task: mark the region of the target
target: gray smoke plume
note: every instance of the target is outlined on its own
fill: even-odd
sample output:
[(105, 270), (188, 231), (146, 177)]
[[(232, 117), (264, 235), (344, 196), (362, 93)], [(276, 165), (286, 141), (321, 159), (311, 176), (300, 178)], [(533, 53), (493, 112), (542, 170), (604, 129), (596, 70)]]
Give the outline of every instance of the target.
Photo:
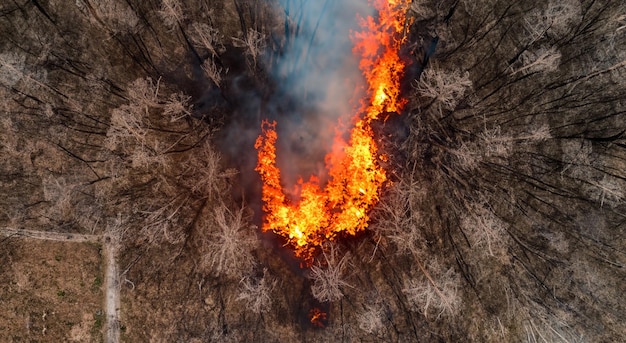
[[(260, 198), (260, 187), (258, 175), (254, 170), (257, 161), (254, 143), (260, 133), (261, 119), (276, 120), (278, 133), (277, 162), (281, 170), (282, 184), (290, 190), (300, 177), (307, 181), (311, 175), (318, 176), (324, 182), (326, 175), (324, 157), (330, 151), (337, 132), (345, 135), (358, 103), (364, 92), (365, 81), (358, 67), (359, 61), (352, 52), (353, 44), (351, 37), (354, 32), (360, 31), (359, 20), (373, 14), (367, 0), (334, 1), (330, 0), (279, 0), (277, 13), (284, 13), (280, 30), (268, 34), (269, 47), (264, 58), (259, 61), (266, 77), (253, 76), (246, 69), (246, 62), (241, 51), (231, 48), (221, 57), (230, 63), (228, 80), (222, 92), (231, 107), (228, 121), (216, 140), (228, 164), (241, 171), (239, 186), (235, 193), (246, 197), (248, 201)], [(345, 124), (342, 130), (338, 128), (339, 120)], [(266, 78), (270, 80), (266, 83), (262, 81)]]
[(359, 60), (353, 53), (352, 33), (360, 30), (358, 19), (373, 14), (366, 0), (334, 1), (308, 1), (280, 0), (286, 15), (284, 43), (282, 53), (271, 67), (272, 75), (278, 86), (278, 92), (270, 101), (267, 117), (276, 119), (278, 123), (278, 163), (281, 169), (284, 185), (293, 185), (299, 176), (307, 180), (310, 175), (317, 175), (323, 179), (325, 170), (324, 157), (331, 148), (340, 119), (344, 124), (349, 124), (363, 89), (364, 81), (358, 67)]

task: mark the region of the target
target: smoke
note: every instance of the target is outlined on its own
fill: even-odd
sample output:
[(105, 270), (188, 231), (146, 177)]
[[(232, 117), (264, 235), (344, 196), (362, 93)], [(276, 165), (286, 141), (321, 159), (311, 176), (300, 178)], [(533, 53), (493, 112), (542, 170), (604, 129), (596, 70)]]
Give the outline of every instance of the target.
[[(284, 13), (279, 32), (265, 33), (275, 43), (261, 60), (261, 67), (270, 81), (251, 75), (241, 52), (229, 46), (221, 57), (229, 71), (228, 79), (222, 88), (223, 94), (232, 107), (232, 113), (217, 140), (228, 164), (242, 171), (239, 194), (245, 193), (248, 200), (260, 198), (260, 183), (254, 168), (256, 164), (256, 152), (254, 142), (260, 134), (261, 119), (277, 120), (277, 162), (281, 170), (282, 184), (290, 190), (301, 176), (306, 181), (312, 174), (325, 181), (326, 169), (324, 158), (331, 149), (336, 136), (346, 132), (355, 109), (364, 91), (365, 82), (358, 67), (359, 62), (352, 52), (351, 32), (360, 31), (358, 18), (374, 14), (366, 0), (333, 1), (329, 0), (279, 0), (277, 12)], [(340, 121), (347, 125), (337, 125)]]
[(331, 150), (336, 134), (346, 129), (338, 126), (340, 120), (347, 125), (354, 114), (354, 110), (363, 91), (364, 81), (358, 68), (359, 61), (352, 52), (351, 32), (359, 30), (358, 18), (370, 15), (372, 10), (366, 0), (334, 1), (330, 0), (320, 1), (281, 0), (280, 4), (286, 13), (282, 53), (271, 66), (271, 74), (277, 85), (277, 92), (270, 99), (265, 117), (278, 120), (278, 153), (277, 162), (281, 168), (282, 178), (285, 185), (293, 185), (300, 176), (306, 180), (312, 174), (324, 179), (325, 169), (324, 156)]

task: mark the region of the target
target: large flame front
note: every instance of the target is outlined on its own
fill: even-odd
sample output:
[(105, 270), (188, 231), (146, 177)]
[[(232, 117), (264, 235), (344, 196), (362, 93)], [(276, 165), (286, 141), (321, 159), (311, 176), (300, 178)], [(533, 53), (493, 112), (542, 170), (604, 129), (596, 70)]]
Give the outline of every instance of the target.
[(300, 179), (298, 185), (300, 196), (297, 202), (287, 198), (280, 183), (280, 171), (276, 164), (276, 123), (264, 121), (262, 127), (262, 135), (258, 137), (255, 147), (258, 151), (258, 163), (256, 169), (260, 174), (263, 183), (262, 194), (264, 216), (263, 231), (271, 230), (285, 237), (298, 256), (310, 262), (316, 249), (325, 241), (335, 239), (337, 234), (341, 232), (352, 235), (367, 228), (369, 219), (368, 212), (378, 200), (382, 185), (386, 180), (386, 174), (378, 162), (386, 157), (379, 154), (370, 123), (384, 113), (399, 112), (406, 103), (400, 99), (400, 78), (404, 69), (404, 63), (398, 54), (404, 35), (407, 0), (371, 0), (378, 13), (378, 18), (369, 17), (360, 19), (363, 30), (354, 34), (354, 52), (361, 58), (359, 67), (366, 79), (368, 98), (363, 100), (353, 119), (353, 125), (348, 142), (336, 137), (332, 152), (326, 156), (329, 179), (323, 188), (318, 178), (313, 176), (306, 182)]

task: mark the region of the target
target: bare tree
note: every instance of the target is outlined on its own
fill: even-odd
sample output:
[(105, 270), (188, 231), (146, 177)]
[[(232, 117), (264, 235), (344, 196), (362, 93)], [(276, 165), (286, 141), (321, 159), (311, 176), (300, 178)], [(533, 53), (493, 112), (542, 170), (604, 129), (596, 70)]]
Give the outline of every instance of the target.
[(185, 18), (182, 6), (179, 0), (161, 0), (161, 8), (159, 14), (163, 20), (165, 25), (171, 29), (179, 25)]
[[(152, 244), (164, 243), (175, 244), (182, 243), (186, 236), (180, 222), (180, 213), (185, 210), (185, 207), (190, 200), (188, 196), (180, 195), (172, 197), (166, 204), (159, 203), (146, 204), (146, 208), (140, 213), (145, 216), (144, 220), (140, 223), (139, 231), (132, 233), (136, 236), (132, 238), (136, 241)], [(170, 190), (163, 193), (172, 193)]]
[(139, 19), (136, 14), (127, 2), (118, 0), (103, 1), (95, 2), (88, 2), (85, 0), (77, 0), (76, 5), (82, 12), (92, 14), (95, 20), (93, 20), (96, 24), (104, 27), (114, 33), (124, 33), (135, 34), (139, 29)]
[(207, 77), (210, 79), (219, 87), (221, 85), (223, 68), (216, 63), (216, 59), (224, 49), (223, 40), (223, 34), (212, 26), (204, 23), (193, 23), (189, 32), (190, 38), (196, 47), (208, 51), (209, 55), (204, 61), (202, 65), (202, 69)]
[(565, 34), (581, 20), (581, 5), (579, 1), (571, 0), (564, 1), (552, 1), (548, 2), (547, 7), (543, 10), (536, 8), (529, 12), (524, 18), (524, 26), (526, 30), (527, 44), (530, 45), (543, 38), (548, 34), (552, 34), (558, 36), (562, 36)]
[(132, 147), (137, 143), (140, 147), (141, 151), (137, 151), (138, 160), (141, 160), (147, 141), (149, 122), (149, 109), (158, 106), (159, 81), (155, 84), (151, 78), (139, 78), (129, 86), (127, 91), (129, 102), (111, 111), (110, 125), (107, 134), (107, 138), (105, 144), (108, 149), (113, 150), (127, 141), (132, 141)]
[(413, 305), (412, 309), (420, 311), (426, 316), (435, 314), (437, 319), (443, 315), (453, 315), (457, 313), (462, 305), (460, 297), (458, 293), (459, 285), (459, 281), (456, 272), (452, 269), (448, 269), (438, 264), (435, 260), (431, 260), (427, 268), (421, 268), (423, 273), (424, 277), (419, 279), (415, 278), (405, 281), (403, 292), (406, 296), (409, 302)]
[(492, 128), (485, 128), (483, 132), (480, 133), (480, 145), (475, 148), (479, 149), (486, 156), (508, 157), (512, 152), (515, 139), (510, 135), (502, 133), (500, 125)]
[(264, 269), (262, 277), (258, 279), (253, 278), (249, 276), (244, 276), (240, 282), (240, 291), (237, 300), (245, 301), (248, 307), (252, 312), (257, 314), (267, 312), (271, 309), (272, 301), (272, 293), (276, 287), (278, 281), (272, 277), (267, 269)]
[[(530, 303), (520, 307), (518, 302), (517, 307), (517, 312), (513, 314), (518, 320), (520, 324), (520, 331), (522, 331), (521, 341), (528, 343), (538, 343), (561, 342), (565, 343), (576, 342), (586, 342), (588, 341), (584, 334), (579, 332), (567, 324), (571, 321), (567, 313), (560, 310), (550, 312), (537, 303)], [(519, 300), (513, 300), (514, 303)]]
[(501, 258), (507, 254), (506, 248), (508, 244), (506, 229), (506, 224), (490, 210), (487, 200), (472, 202), (466, 212), (462, 214), (460, 222), (461, 228), (475, 251), (489, 254), (491, 256), (497, 256)]
[(359, 313), (357, 317), (358, 328), (370, 334), (380, 334), (385, 327), (386, 313), (385, 307), (380, 298), (375, 301), (364, 304), (364, 310)]
[(447, 71), (442, 69), (436, 65), (432, 65), (421, 74), (420, 79), (415, 81), (413, 85), (415, 92), (415, 96), (422, 96), (433, 100), (435, 103), (440, 114), (443, 109), (448, 110), (453, 110), (466, 92), (472, 87), (472, 82), (469, 78), (469, 73), (462, 73), (458, 71)]
[(6, 52), (0, 54), (0, 82), (6, 87), (12, 87), (19, 81), (24, 77), (25, 63), (25, 56), (14, 52)]
[(111, 150), (116, 149), (123, 140), (130, 139), (140, 143), (145, 143), (147, 132), (144, 122), (144, 113), (139, 108), (132, 106), (124, 105), (121, 107), (113, 110), (111, 114), (111, 125), (107, 132), (107, 137), (106, 146)]
[(220, 51), (224, 48), (223, 43), (222, 45), (223, 35), (220, 31), (209, 25), (204, 23), (192, 23), (190, 33), (190, 38), (196, 47), (200, 48), (205, 49), (210, 53), (211, 57), (218, 56)]
[(158, 105), (159, 101), (160, 79), (156, 80), (156, 83), (150, 76), (145, 78), (139, 78), (132, 82), (127, 88), (127, 92), (130, 103), (139, 107), (146, 111), (150, 107), (154, 107)]
[(470, 143), (462, 142), (459, 147), (450, 150), (452, 156), (454, 156), (456, 160), (456, 164), (463, 170), (470, 171), (478, 167), (482, 159), (482, 151), (475, 146), (475, 143)]
[(604, 175), (602, 179), (598, 181), (592, 181), (590, 182), (594, 189), (592, 188), (590, 197), (599, 202), (601, 207), (606, 204), (610, 207), (614, 208), (623, 203), (625, 196), (626, 185), (620, 179), (610, 176)]
[(192, 106), (190, 104), (191, 97), (186, 95), (181, 92), (171, 94), (163, 106), (163, 114), (168, 117), (174, 122), (186, 117), (190, 116), (192, 110)]
[(339, 252), (333, 243), (329, 243), (324, 246), (324, 250), (322, 255), (324, 259), (319, 261), (312, 266), (309, 273), (309, 278), (313, 279), (313, 284), (311, 288), (312, 294), (316, 299), (322, 302), (331, 302), (339, 300), (344, 296), (343, 289), (351, 286), (344, 280), (346, 269), (349, 265), (350, 254), (346, 254), (340, 257)]
[(240, 277), (249, 273), (254, 265), (254, 261), (251, 251), (254, 247), (256, 243), (253, 234), (255, 227), (250, 224), (244, 214), (245, 208), (237, 209), (233, 211), (224, 204), (219, 204), (214, 210), (212, 218), (212, 222), (215, 227), (211, 228), (203, 261), (218, 275), (224, 275), (235, 278)]
[(213, 58), (207, 58), (202, 65), (202, 69), (207, 77), (215, 83), (218, 87), (221, 85), (223, 68), (219, 67), (215, 62)]
[(72, 193), (75, 191), (76, 185), (69, 184), (63, 177), (58, 178), (48, 175), (43, 182), (43, 187), (44, 199), (50, 203), (49, 213), (45, 215), (58, 220), (70, 220), (74, 211), (72, 201)]
[(206, 141), (202, 145), (198, 147), (197, 152), (189, 157), (182, 165), (184, 169), (183, 175), (185, 176), (181, 181), (195, 194), (204, 198), (214, 198), (227, 191), (224, 188), (224, 181), (236, 175), (238, 170), (232, 169), (223, 170), (222, 162), (220, 154), (210, 142)]
[(396, 247), (398, 254), (409, 254), (417, 249), (424, 243), (424, 238), (422, 232), (422, 219), (420, 211), (417, 205), (426, 198), (425, 189), (418, 184), (413, 182), (409, 179), (403, 179), (398, 182), (393, 184), (388, 190), (388, 195), (385, 200), (377, 205), (375, 214), (376, 220), (371, 229), (378, 233), (387, 240), (391, 241)]
[(549, 72), (557, 70), (560, 63), (561, 55), (557, 48), (553, 46), (549, 48), (543, 46), (534, 51), (526, 50), (519, 56), (519, 67), (511, 71), (512, 75), (519, 73), (528, 74), (539, 72)]
[(243, 33), (241, 38), (236, 37), (232, 37), (233, 45), (238, 47), (243, 48), (250, 61), (249, 63), (251, 67), (256, 67), (259, 56), (263, 53), (266, 45), (265, 41), (267, 37), (262, 33), (250, 28), (247, 32)]

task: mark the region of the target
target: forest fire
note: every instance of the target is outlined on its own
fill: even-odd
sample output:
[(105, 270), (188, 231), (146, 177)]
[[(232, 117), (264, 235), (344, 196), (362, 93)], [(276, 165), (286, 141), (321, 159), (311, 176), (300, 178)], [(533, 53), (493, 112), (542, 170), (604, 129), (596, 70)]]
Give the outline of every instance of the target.
[(400, 81), (405, 65), (398, 53), (404, 40), (407, 0), (371, 0), (372, 4), (378, 12), (378, 17), (360, 18), (362, 30), (353, 34), (353, 51), (360, 59), (359, 67), (367, 83), (367, 97), (362, 99), (352, 118), (352, 127), (348, 141), (336, 134), (332, 150), (325, 158), (329, 178), (327, 183), (321, 184), (319, 177), (313, 176), (307, 181), (300, 179), (297, 185), (298, 201), (289, 198), (281, 185), (281, 172), (276, 163), (276, 142), (278, 138), (275, 122), (263, 121), (261, 134), (254, 145), (258, 152), (258, 163), (256, 168), (263, 182), (262, 193), (264, 216), (263, 231), (272, 231), (284, 237), (297, 256), (310, 263), (323, 242), (334, 240), (338, 234), (354, 235), (367, 227), (369, 219), (368, 212), (378, 200), (383, 184), (387, 179), (386, 173), (379, 163), (386, 157), (378, 152), (371, 125), (372, 121), (389, 112), (400, 112), (406, 101), (400, 98)]

